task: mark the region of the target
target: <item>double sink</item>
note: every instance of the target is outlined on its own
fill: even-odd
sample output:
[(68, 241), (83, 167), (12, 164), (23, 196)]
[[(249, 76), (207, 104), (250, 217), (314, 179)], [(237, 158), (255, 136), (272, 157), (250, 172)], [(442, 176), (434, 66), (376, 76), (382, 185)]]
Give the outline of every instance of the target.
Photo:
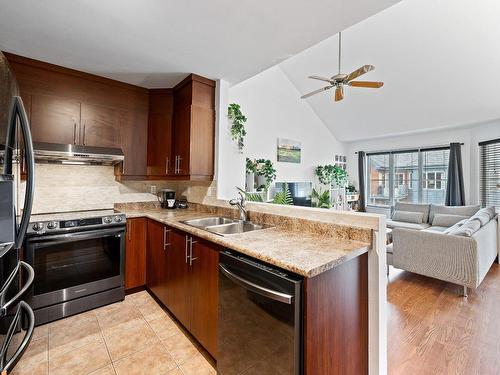
[(182, 223), (216, 234), (223, 236), (233, 235), (257, 230), (268, 228), (268, 226), (260, 225), (249, 222), (234, 220), (230, 218), (222, 217), (208, 217), (204, 218), (194, 219), (182, 221)]

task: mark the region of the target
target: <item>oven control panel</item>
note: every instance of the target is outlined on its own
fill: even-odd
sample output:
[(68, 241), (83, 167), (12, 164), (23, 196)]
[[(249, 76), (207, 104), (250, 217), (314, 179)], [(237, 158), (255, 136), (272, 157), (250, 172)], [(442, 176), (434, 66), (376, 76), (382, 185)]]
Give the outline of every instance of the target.
[(106, 216), (94, 217), (79, 218), (67, 220), (56, 220), (33, 222), (29, 224), (27, 234), (38, 235), (55, 232), (74, 230), (81, 228), (95, 227), (97, 228), (110, 226), (114, 226), (119, 224), (123, 224), (126, 222), (126, 218), (124, 214), (114, 214)]

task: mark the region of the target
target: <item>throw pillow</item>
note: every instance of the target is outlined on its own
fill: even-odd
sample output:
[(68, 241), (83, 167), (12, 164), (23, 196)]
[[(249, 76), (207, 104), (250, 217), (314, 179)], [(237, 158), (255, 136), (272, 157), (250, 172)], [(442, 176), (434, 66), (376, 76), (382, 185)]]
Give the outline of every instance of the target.
[(457, 235), (461, 236), (470, 237), (477, 231), (480, 229), (481, 225), (480, 220), (476, 218), (472, 219), (472, 218), (468, 220), (462, 225), (454, 230), (449, 232), (448, 234), (453, 235)]
[(424, 213), (422, 212), (400, 211), (395, 211), (393, 215), (392, 220), (397, 221), (412, 223), (420, 224), (423, 223)]
[(452, 226), (446, 229), (443, 233), (445, 234), (449, 234), (450, 232), (455, 230), (460, 227), (466, 222), (469, 220), (467, 219), (463, 219)]
[(460, 215), (448, 214), (435, 214), (432, 222), (432, 226), (450, 227), (459, 222), (463, 220), (466, 220), (470, 217)]
[(495, 208), (493, 207), (487, 207), (480, 210), (470, 218), (475, 218), (479, 220), (481, 224), (481, 227), (488, 223), (495, 215)]

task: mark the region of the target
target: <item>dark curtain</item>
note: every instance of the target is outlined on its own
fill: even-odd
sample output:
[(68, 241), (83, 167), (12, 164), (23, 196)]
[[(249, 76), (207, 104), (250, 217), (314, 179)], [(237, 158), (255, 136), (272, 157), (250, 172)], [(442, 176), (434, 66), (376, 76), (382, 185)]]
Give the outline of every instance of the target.
[(365, 171), (365, 152), (359, 150), (358, 155), (358, 170), (359, 192), (359, 212), (366, 212), (366, 194)]
[(465, 200), (464, 183), (461, 150), (461, 143), (450, 143), (449, 164), (447, 182), (445, 206), (461, 206), (465, 205)]

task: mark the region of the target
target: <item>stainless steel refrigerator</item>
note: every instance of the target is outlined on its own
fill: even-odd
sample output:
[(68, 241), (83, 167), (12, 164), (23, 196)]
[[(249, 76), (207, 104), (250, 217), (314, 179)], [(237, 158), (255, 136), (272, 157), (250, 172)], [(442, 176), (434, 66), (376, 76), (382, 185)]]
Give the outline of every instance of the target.
[[(34, 277), (34, 272), (31, 266), (20, 260), (20, 251), (30, 218), (32, 208), (34, 192), (34, 161), (33, 148), (28, 119), (19, 91), (17, 84), (4, 55), (0, 51), (0, 332), (2, 339), (0, 350), (0, 373), (9, 374), (22, 356), (28, 346), (32, 336), (35, 324), (33, 311), (23, 299), (31, 285)], [(21, 162), (23, 171), (21, 176)]]

